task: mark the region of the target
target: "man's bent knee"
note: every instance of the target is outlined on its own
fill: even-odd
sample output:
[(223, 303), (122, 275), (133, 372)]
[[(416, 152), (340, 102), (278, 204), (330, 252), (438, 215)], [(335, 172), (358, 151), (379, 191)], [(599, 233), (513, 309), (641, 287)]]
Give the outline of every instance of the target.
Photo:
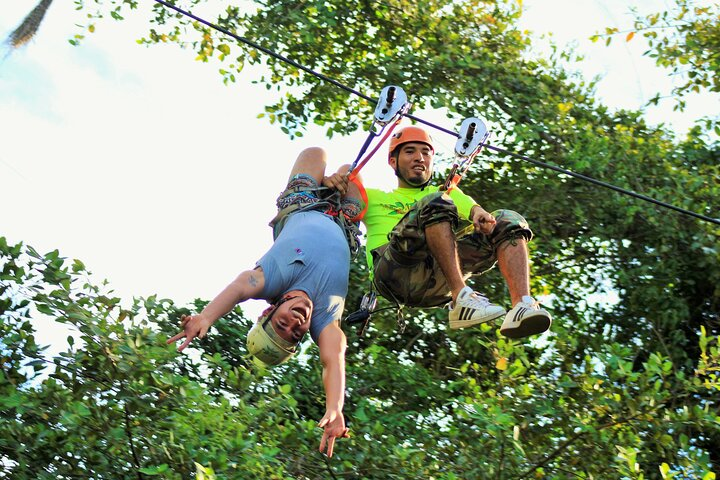
[(533, 234), (526, 219), (517, 212), (510, 210), (497, 210), (492, 213), (496, 220), (496, 225), (490, 237), (491, 241), (496, 247), (505, 242), (509, 242), (516, 245), (518, 239), (523, 239), (529, 242), (533, 238)]
[(291, 171), (290, 178), (291, 178), (299, 174), (305, 174), (314, 178), (316, 182), (320, 183), (321, 182), (325, 172), (327, 163), (327, 155), (324, 149), (320, 147), (308, 147), (300, 152)]

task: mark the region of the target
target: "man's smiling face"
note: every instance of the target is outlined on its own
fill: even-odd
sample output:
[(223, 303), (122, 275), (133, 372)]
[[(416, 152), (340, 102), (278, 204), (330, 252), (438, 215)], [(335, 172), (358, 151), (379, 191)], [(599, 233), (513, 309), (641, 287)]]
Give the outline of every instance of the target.
[(312, 309), (312, 303), (309, 299), (298, 296), (287, 301), (281, 304), (274, 313), (271, 320), (273, 328), (280, 337), (289, 342), (298, 343), (309, 329), (311, 321)]
[(397, 157), (393, 156), (389, 159), (390, 165), (395, 169), (398, 175), (398, 182), (400, 187), (407, 188), (419, 187), (428, 182), (432, 174), (433, 166), (433, 149), (427, 144), (420, 142), (410, 142), (401, 145), (397, 153)]

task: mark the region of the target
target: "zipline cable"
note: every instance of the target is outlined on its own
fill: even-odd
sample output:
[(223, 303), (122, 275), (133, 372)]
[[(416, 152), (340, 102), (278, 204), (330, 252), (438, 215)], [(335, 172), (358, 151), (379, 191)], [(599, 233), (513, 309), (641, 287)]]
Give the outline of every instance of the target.
[(691, 211), (676, 206), (618, 186), (580, 174), (519, 154), (486, 144), (485, 148), (517, 158), (548, 169), (580, 179), (599, 186), (604, 187), (629, 196), (688, 215), (695, 217), (708, 222), (720, 225), (720, 219), (710, 217)]
[[(632, 197), (690, 216), (715, 224), (720, 226), (720, 219), (707, 216), (631, 191), (575, 172), (497, 147), (486, 144), (485, 148), (523, 160), (541, 167), (549, 169)], [(338, 81), (260, 45), (246, 38), (231, 32), (227, 29), (210, 22), (163, 0), (153, 0), (156, 2), (213, 29), (225, 34), (274, 58), (293, 66), (337, 87), (375, 104), (376, 100)], [(451, 135), (455, 137), (460, 137), (457, 133), (410, 114), (404, 114), (410, 119)]]

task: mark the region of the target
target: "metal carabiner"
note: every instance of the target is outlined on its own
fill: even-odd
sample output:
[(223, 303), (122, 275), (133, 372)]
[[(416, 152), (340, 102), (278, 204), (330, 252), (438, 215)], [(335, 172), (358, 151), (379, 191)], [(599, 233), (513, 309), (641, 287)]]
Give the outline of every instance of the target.
[(372, 314), (376, 307), (377, 301), (377, 297), (375, 291), (370, 291), (363, 296), (358, 310), (350, 314), (344, 321), (350, 325), (360, 325), (359, 328), (358, 336), (362, 336), (369, 323)]

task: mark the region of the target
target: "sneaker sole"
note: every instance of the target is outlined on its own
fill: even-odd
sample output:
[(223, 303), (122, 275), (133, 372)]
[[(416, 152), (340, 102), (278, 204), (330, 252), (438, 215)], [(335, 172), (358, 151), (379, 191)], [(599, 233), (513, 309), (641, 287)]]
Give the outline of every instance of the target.
[(515, 339), (522, 338), (542, 333), (548, 330), (552, 323), (552, 319), (544, 315), (539, 316), (533, 316), (525, 318), (516, 327), (503, 329), (501, 326), (500, 333), (506, 337)]
[(450, 328), (454, 330), (471, 327), (480, 324), (489, 322), (501, 317), (507, 313), (505, 312), (501, 312), (496, 315), (491, 317), (472, 320), (454, 320), (456, 321), (450, 320), (449, 324)]

